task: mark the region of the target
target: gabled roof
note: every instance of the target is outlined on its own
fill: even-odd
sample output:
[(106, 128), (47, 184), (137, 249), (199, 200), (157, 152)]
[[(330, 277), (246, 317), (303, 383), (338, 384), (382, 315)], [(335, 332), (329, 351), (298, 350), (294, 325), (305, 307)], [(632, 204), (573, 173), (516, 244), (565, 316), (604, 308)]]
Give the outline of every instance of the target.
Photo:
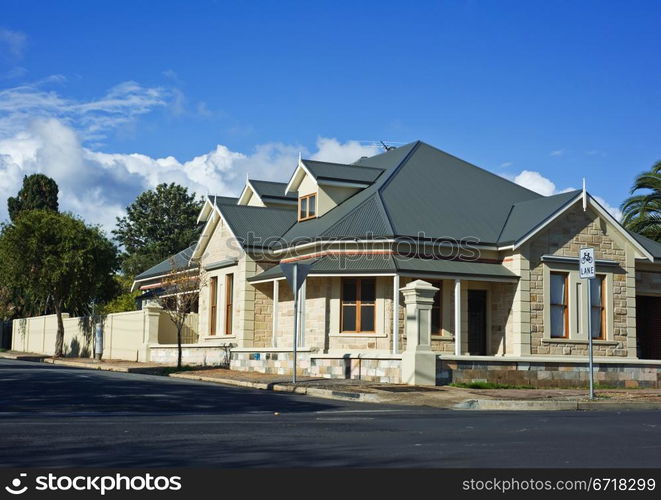
[(297, 221), (297, 215), (295, 211), (284, 209), (234, 205), (219, 205), (218, 208), (223, 219), (227, 224), (232, 233), (242, 245), (261, 247), (267, 239), (279, 236), (286, 232)]
[(238, 197), (220, 196), (209, 195), (208, 198), (211, 203), (217, 205), (236, 205), (239, 199)]
[(334, 185), (358, 188), (364, 188), (374, 183), (379, 176), (383, 173), (384, 169), (377, 167), (365, 165), (359, 162), (351, 164), (343, 164), (303, 159), (299, 159), (298, 165), (287, 184), (285, 189), (288, 193), (296, 191), (301, 182), (306, 175), (310, 176), (320, 185)]
[(273, 203), (297, 204), (297, 198), (296, 193), (285, 193), (287, 184), (279, 182), (265, 181), (248, 179), (244, 188), (239, 198), (237, 203), (245, 204), (251, 195), (257, 196), (264, 204)]
[(134, 282), (142, 281), (153, 278), (166, 275), (173, 270), (172, 259), (174, 262), (175, 268), (182, 270), (191, 269), (197, 267), (189, 262), (193, 252), (195, 245), (192, 245), (145, 271), (134, 278)]
[(296, 193), (285, 193), (286, 183), (278, 182), (255, 180), (251, 180), (249, 181), (260, 198), (272, 198), (286, 200), (297, 201)]
[(350, 165), (318, 161), (303, 159), (302, 162), (317, 181), (324, 180), (341, 181), (365, 183), (371, 184), (383, 173), (383, 169), (364, 166), (354, 164)]

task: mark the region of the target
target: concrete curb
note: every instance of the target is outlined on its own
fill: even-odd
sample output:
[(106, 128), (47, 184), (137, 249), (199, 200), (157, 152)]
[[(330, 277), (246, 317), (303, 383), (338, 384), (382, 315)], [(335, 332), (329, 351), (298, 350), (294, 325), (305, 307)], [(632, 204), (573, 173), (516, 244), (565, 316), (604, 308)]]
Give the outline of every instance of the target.
[(346, 391), (340, 391), (329, 389), (325, 389), (314, 387), (307, 387), (303, 385), (296, 385), (276, 383), (253, 382), (241, 380), (185, 374), (175, 374), (169, 374), (170, 377), (208, 382), (270, 391), (291, 393), (315, 397), (348, 401), (375, 402), (380, 402), (381, 398), (377, 394)]
[(15, 354), (4, 352), (0, 353), (0, 358), (10, 359), (14, 360), (25, 361), (42, 362), (49, 357), (48, 355), (30, 354)]
[[(457, 410), (500, 411), (591, 411), (605, 410), (614, 411), (639, 410), (661, 410), (661, 402), (640, 402), (604, 400), (597, 401), (571, 400), (552, 401), (544, 400), (507, 400), (485, 399), (469, 399), (454, 405), (448, 405), (447, 408)], [(337, 390), (284, 383), (269, 383), (195, 375), (184, 373), (171, 373), (166, 375), (173, 378), (187, 379), (255, 389), (298, 394), (327, 399), (390, 404), (401, 404), (384, 394), (354, 392), (350, 390)], [(126, 367), (107, 365), (101, 363), (83, 363), (52, 358), (46, 355), (30, 354), (15, 354), (2, 352), (0, 358), (27, 361), (41, 362), (84, 369), (128, 373), (149, 374), (163, 376), (159, 371), (163, 367)]]
[(622, 402), (612, 401), (581, 401), (577, 400), (571, 401), (521, 400), (501, 400), (471, 399), (455, 405), (452, 409), (463, 410), (496, 411), (574, 411), (581, 410), (585, 411), (614, 410), (652, 410), (661, 409), (661, 402), (636, 402), (626, 401)]

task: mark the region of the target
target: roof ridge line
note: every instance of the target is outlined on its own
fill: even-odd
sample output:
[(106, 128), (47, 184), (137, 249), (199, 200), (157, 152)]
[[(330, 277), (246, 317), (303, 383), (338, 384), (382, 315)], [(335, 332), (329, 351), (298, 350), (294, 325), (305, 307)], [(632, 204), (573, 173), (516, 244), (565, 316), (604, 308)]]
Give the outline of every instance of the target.
[(342, 223), (351, 215), (362, 208), (364, 205), (374, 198), (377, 193), (374, 193), (369, 195), (366, 199), (361, 202), (350, 212), (341, 218), (321, 233), (322, 237), (331, 231), (337, 226)]
[(343, 163), (331, 162), (320, 160), (303, 159), (301, 160), (304, 164), (307, 161), (319, 163), (324, 163), (333, 165), (344, 166), (354, 168), (369, 169), (374, 170), (378, 170), (382, 171), (387, 169), (377, 167), (365, 166), (353, 164), (347, 164)]
[(379, 200), (386, 216), (387, 221), (390, 227), (392, 234), (395, 235), (395, 229), (389, 212), (382, 198), (382, 191), (387, 187), (394, 177), (408, 161), (415, 151), (417, 150), (421, 143), (421, 141), (417, 140), (411, 149), (394, 169), (390, 173), (387, 178), (383, 180), (376, 190), (376, 194), (378, 194)]
[(495, 241), (497, 245), (498, 244), (500, 243), (501, 237), (505, 229), (515, 207), (516, 203), (513, 203), (510, 207), (508, 214), (504, 221), (499, 233)]

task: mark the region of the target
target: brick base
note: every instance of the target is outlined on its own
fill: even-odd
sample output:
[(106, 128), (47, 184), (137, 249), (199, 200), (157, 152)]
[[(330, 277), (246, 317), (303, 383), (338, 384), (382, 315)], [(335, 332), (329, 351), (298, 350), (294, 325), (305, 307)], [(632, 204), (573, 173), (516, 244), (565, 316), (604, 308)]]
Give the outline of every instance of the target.
[[(479, 381), (484, 381), (501, 384), (542, 388), (574, 388), (587, 387), (589, 380), (587, 364), (537, 361), (533, 362), (516, 361), (478, 360), (474, 361), (464, 360), (446, 360), (438, 359), (437, 365), (436, 385), (443, 385), (453, 383), (469, 383)], [(623, 388), (661, 388), (661, 365), (656, 364), (594, 363), (594, 382), (599, 386)]]

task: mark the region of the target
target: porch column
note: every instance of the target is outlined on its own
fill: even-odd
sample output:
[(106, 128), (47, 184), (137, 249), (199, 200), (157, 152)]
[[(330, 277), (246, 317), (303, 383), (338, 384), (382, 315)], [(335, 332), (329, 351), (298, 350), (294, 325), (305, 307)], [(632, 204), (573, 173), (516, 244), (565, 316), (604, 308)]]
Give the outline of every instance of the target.
[(299, 327), (297, 336), (298, 338), (298, 347), (305, 347), (305, 311), (306, 297), (307, 279), (306, 279), (299, 290), (299, 304), (298, 311), (299, 319), (298, 323)]
[(278, 316), (279, 296), (279, 281), (274, 279), (273, 284), (273, 290), (272, 313), (272, 347), (277, 347)]
[(454, 301), (454, 312), (455, 346), (455, 355), (459, 357), (462, 353), (462, 340), (461, 329), (462, 325), (461, 308), (461, 280), (457, 279), (455, 280)]
[(393, 277), (393, 295), (392, 302), (393, 306), (392, 315), (392, 337), (393, 341), (392, 350), (393, 354), (397, 354), (399, 351), (399, 310), (400, 278), (398, 274)]
[(417, 280), (400, 289), (404, 296), (406, 307), (406, 348), (402, 356), (401, 374), (402, 382), (411, 385), (436, 385), (436, 355), (431, 349), (431, 311), (435, 295), (439, 289), (422, 280)]

